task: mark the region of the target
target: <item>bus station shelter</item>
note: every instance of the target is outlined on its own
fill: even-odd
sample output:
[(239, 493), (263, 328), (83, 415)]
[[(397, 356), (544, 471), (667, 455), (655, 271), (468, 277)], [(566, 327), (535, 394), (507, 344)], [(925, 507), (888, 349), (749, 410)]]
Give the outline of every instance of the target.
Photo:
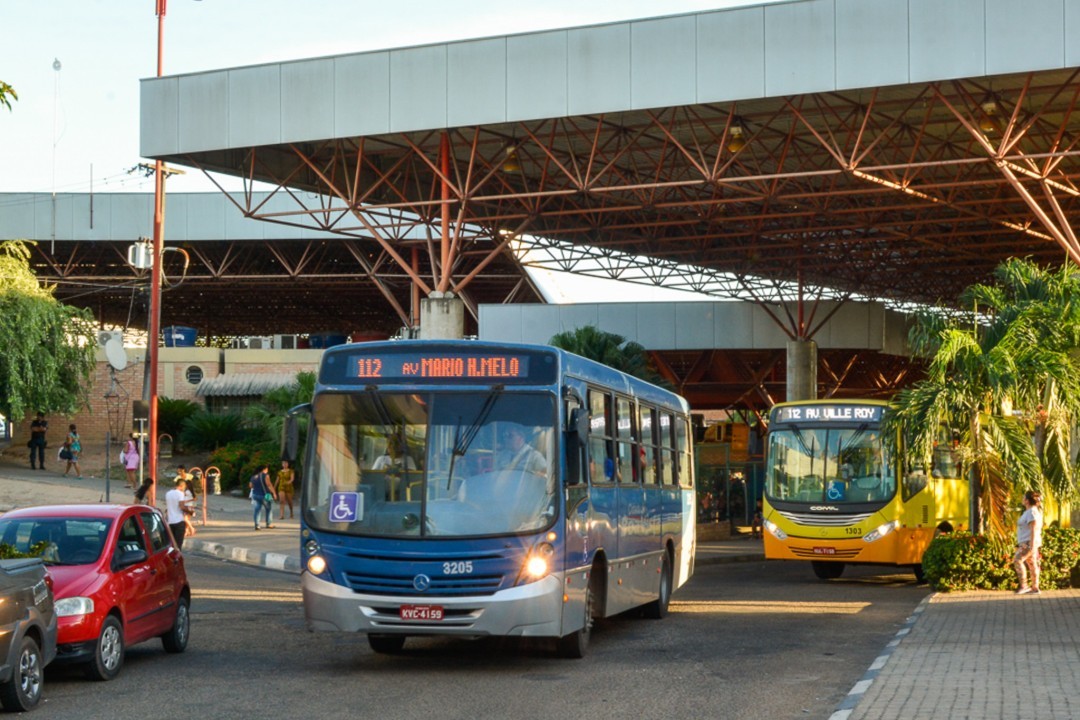
[[(786, 364), (816, 364), (815, 355), (800, 351), (844, 303), (877, 299), (900, 309), (910, 303), (953, 302), (966, 285), (987, 280), (1001, 260), (1020, 255), (1048, 265), (1080, 260), (1076, 235), (1078, 154), (1075, 112), (1080, 90), (1080, 0), (797, 0), (772, 4), (144, 79), (141, 94), (142, 155), (271, 191), (222, 192), (235, 215), (320, 235), (297, 240), (276, 262), (301, 271), (308, 247), (347, 246), (354, 262), (395, 277), (380, 290), (371, 273), (355, 272), (355, 284), (408, 324), (417, 320), (408, 297), (440, 302), (464, 298), (464, 332), (476, 332), (478, 295), (489, 273), (504, 278), (488, 301), (514, 303), (531, 295), (514, 271), (521, 263), (758, 303), (796, 350), (787, 352)], [(254, 308), (275, 279), (255, 278), (247, 289)], [(689, 360), (671, 372), (700, 373), (702, 363), (719, 362), (715, 353)], [(269, 317), (248, 313), (252, 326), (288, 318), (285, 308)], [(346, 277), (336, 290), (343, 303), (356, 299)]]

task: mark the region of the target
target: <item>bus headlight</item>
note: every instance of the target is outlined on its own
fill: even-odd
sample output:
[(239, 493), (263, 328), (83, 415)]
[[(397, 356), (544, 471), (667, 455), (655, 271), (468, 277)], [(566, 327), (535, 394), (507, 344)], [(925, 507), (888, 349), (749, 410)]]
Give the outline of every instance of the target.
[(878, 527), (864, 536), (863, 539), (866, 542), (873, 542), (887, 535), (899, 526), (899, 521), (893, 520)]
[(767, 530), (779, 540), (786, 540), (788, 536), (783, 530), (779, 528), (776, 524), (769, 520), (764, 520), (763, 524)]
[(312, 555), (307, 562), (307, 570), (314, 575), (320, 575), (326, 571), (327, 565), (326, 561), (319, 555)]
[(518, 583), (533, 582), (544, 578), (551, 572), (554, 558), (554, 548), (549, 542), (541, 542), (535, 546), (526, 559), (518, 578)]

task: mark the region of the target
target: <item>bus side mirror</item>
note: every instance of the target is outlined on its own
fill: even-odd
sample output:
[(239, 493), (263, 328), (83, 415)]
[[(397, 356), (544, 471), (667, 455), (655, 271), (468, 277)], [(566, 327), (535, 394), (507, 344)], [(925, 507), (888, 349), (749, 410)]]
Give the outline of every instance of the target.
[(584, 482), (582, 461), (587, 444), (589, 424), (587, 414), (583, 408), (575, 407), (570, 410), (565, 433), (567, 438), (566, 451), (567, 471), (565, 481), (567, 485), (576, 485)]
[(299, 413), (310, 413), (312, 405), (306, 404), (292, 408), (286, 415), (282, 430), (281, 447), (281, 457), (290, 461), (290, 464), (295, 465), (299, 444)]
[(576, 441), (578, 448), (586, 447), (588, 440), (589, 424), (588, 415), (584, 408), (576, 407), (571, 410), (568, 423), (568, 434)]

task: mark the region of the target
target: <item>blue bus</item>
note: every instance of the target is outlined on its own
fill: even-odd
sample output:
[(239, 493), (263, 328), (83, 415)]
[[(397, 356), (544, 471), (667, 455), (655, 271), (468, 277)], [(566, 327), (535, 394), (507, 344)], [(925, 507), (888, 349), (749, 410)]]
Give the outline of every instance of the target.
[(312, 403), (290, 411), (286, 429), (286, 456), (295, 456), (298, 419), (310, 413), (302, 487), (302, 590), (308, 630), (363, 633), (376, 653), (400, 652), (408, 635), (552, 637), (561, 656), (583, 657), (595, 620), (639, 607), (654, 618), (666, 616), (670, 597), (693, 574), (695, 509), (688, 406), (682, 397), (603, 365), (552, 347), (472, 341), (417, 340), (349, 344), (328, 349), (322, 358)]

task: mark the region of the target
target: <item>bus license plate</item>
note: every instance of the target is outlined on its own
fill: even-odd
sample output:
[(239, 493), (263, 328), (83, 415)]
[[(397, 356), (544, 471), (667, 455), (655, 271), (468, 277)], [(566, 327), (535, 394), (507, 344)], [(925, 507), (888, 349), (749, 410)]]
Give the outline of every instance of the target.
[(444, 614), (444, 610), (442, 606), (425, 605), (402, 605), (399, 609), (399, 615), (402, 620), (425, 621), (439, 621), (443, 620)]
[(813, 547), (813, 553), (821, 555), (835, 555), (836, 550), (832, 547)]

